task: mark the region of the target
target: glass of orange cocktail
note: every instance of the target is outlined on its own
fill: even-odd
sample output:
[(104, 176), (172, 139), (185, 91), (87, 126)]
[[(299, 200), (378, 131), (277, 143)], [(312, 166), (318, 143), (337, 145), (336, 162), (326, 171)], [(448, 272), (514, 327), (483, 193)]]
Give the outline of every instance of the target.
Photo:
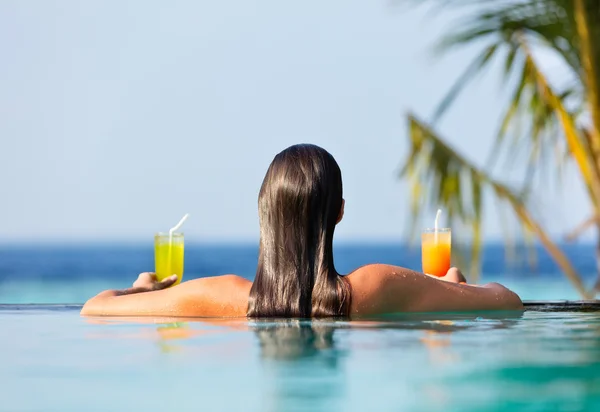
[(424, 229), (421, 236), (422, 244), (422, 267), (423, 273), (440, 277), (445, 276), (450, 268), (451, 260), (451, 228), (439, 228), (437, 229)]

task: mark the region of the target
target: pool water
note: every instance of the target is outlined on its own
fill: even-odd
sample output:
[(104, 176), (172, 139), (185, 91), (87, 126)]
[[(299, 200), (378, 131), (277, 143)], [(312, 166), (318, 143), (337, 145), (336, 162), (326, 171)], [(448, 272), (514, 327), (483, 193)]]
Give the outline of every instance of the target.
[(0, 355), (1, 411), (339, 411), (600, 411), (600, 313), (553, 312), (485, 313), (466, 315), (395, 316), (361, 321), (266, 321), (191, 319), (84, 319), (79, 316), (79, 306), (0, 306)]
[[(0, 411), (374, 411), (600, 411), (600, 313), (538, 312), (460, 315), (394, 316), (366, 321), (328, 322), (162, 319), (84, 319), (79, 316), (80, 305), (66, 306), (61, 303), (82, 303), (101, 290), (129, 287), (139, 272), (155, 267), (152, 240), (139, 245), (3, 245), (0, 254)], [(527, 300), (579, 299), (576, 292), (547, 255), (540, 250), (537, 267), (506, 261), (506, 250), (491, 243), (485, 247), (482, 282), (499, 281)], [(206, 245), (187, 243), (184, 280), (232, 272), (253, 279), (256, 268), (258, 245)], [(342, 274), (374, 261), (420, 269), (420, 251), (400, 244), (341, 244), (336, 247), (336, 267)], [(595, 281), (594, 245), (564, 245), (564, 249), (589, 286)]]

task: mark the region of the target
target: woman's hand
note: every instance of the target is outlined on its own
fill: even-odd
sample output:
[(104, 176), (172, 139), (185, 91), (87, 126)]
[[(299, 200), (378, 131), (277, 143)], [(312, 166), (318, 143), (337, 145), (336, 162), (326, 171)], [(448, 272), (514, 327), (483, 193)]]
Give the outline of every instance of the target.
[(465, 283), (467, 282), (461, 271), (457, 268), (455, 267), (451, 267), (447, 272), (445, 276), (439, 277), (434, 275), (428, 274), (424, 274), (426, 275), (433, 278), (453, 283)]
[[(120, 314), (124, 314), (127, 312), (135, 312), (143, 315), (147, 314), (143, 306), (134, 310), (127, 304), (128, 300), (121, 300), (127, 295), (145, 295), (144, 292), (159, 291), (167, 288), (173, 285), (177, 280), (177, 276), (173, 275), (159, 282), (156, 278), (156, 274), (149, 272), (144, 272), (139, 275), (137, 280), (133, 284), (131, 288), (122, 290), (108, 290), (100, 293), (86, 302), (82, 309), (81, 314), (85, 316), (97, 315), (102, 316)], [(145, 298), (151, 302), (158, 302), (152, 294), (146, 294), (151, 296)], [(126, 310), (118, 304), (123, 304), (124, 301)], [(144, 301), (143, 297), (137, 301)], [(161, 303), (163, 310), (165, 305)], [(163, 294), (170, 291), (164, 291)]]
[(164, 289), (169, 287), (174, 284), (177, 280), (177, 275), (173, 275), (160, 281), (158, 281), (155, 274), (151, 272), (143, 272), (138, 276), (137, 280), (133, 283), (132, 288), (141, 291), (152, 291)]
[(439, 279), (454, 283), (467, 283), (466, 279), (462, 273), (458, 268), (454, 267), (453, 267), (448, 270), (448, 271), (446, 275)]

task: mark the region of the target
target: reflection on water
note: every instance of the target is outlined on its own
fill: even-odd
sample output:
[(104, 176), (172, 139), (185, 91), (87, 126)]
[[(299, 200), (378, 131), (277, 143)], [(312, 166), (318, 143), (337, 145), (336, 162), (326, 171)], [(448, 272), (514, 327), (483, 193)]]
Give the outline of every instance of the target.
[(334, 348), (334, 339), (333, 341), (334, 328), (332, 324), (324, 323), (317, 321), (311, 321), (289, 320), (284, 319), (282, 320), (273, 320), (262, 322), (251, 322), (250, 326), (254, 331), (258, 339), (263, 358), (268, 359), (291, 360), (311, 357), (319, 355), (320, 351)]
[[(263, 389), (263, 410), (322, 410), (335, 409), (335, 405), (343, 404), (349, 395), (347, 358), (355, 351), (363, 349), (395, 349), (403, 346), (412, 351), (415, 345), (422, 347), (421, 352), (429, 355), (423, 359), (423, 368), (451, 367), (453, 363), (460, 363), (463, 355), (453, 347), (452, 335), (456, 332), (463, 332), (483, 327), (476, 316), (446, 315), (444, 319), (431, 315), (411, 316), (354, 321), (300, 320), (295, 319), (255, 320), (243, 324), (220, 320), (208, 320), (185, 322), (168, 322), (157, 327), (161, 349), (167, 352), (174, 352), (182, 339), (190, 339), (206, 331), (196, 330), (189, 325), (202, 325), (216, 327), (221, 330), (244, 329), (252, 332), (255, 337), (261, 362), (261, 385)], [(452, 396), (447, 382), (439, 382), (434, 379), (421, 384), (420, 389), (432, 405), (442, 407)], [(486, 319), (485, 328), (491, 330), (508, 329), (516, 323), (518, 318), (508, 319), (499, 316)], [(362, 332), (367, 336), (376, 335), (369, 348), (359, 341), (349, 344), (348, 337)], [(410, 334), (408, 339), (397, 339), (406, 333)]]
[(163, 352), (172, 352), (178, 350), (178, 346), (171, 343), (172, 340), (187, 339), (195, 335), (194, 331), (189, 326), (187, 322), (171, 322), (167, 323), (161, 324), (157, 327), (157, 332), (160, 338), (159, 341), (159, 346)]
[(332, 407), (344, 398), (346, 391), (344, 375), (344, 361), (345, 355), (336, 345), (335, 336), (336, 324), (331, 322), (291, 320), (270, 320), (268, 321), (251, 321), (250, 326), (258, 340), (262, 362), (262, 378), (267, 390), (264, 399), (264, 408), (271, 411), (304, 410), (322, 410), (328, 406)]
[[(354, 321), (261, 320), (185, 319), (128, 319), (137, 325), (138, 338), (150, 341), (169, 362), (196, 362), (193, 374), (211, 380), (219, 370), (228, 370), (225, 380), (249, 371), (251, 377), (245, 380), (246, 396), (257, 395), (248, 410), (396, 410), (393, 405), (401, 405), (400, 410), (462, 411), (493, 410), (522, 410), (533, 404), (540, 406), (537, 410), (600, 410), (600, 316), (596, 314), (535, 313), (515, 314), (486, 314), (480, 316), (450, 315), (400, 316)], [(113, 337), (132, 338), (130, 328), (115, 328)], [(240, 363), (226, 369), (231, 356), (236, 356)], [(207, 371), (204, 365), (208, 362), (218, 368)], [(110, 324), (124, 321), (109, 320)]]
[[(452, 352), (450, 347), (452, 342), (451, 339), (452, 330), (439, 331), (433, 330), (424, 331), (423, 337), (419, 339), (424, 345), (430, 356), (430, 362), (439, 364), (440, 363), (456, 362), (460, 359), (458, 354)], [(449, 326), (453, 325), (453, 321), (438, 321), (440, 325)]]

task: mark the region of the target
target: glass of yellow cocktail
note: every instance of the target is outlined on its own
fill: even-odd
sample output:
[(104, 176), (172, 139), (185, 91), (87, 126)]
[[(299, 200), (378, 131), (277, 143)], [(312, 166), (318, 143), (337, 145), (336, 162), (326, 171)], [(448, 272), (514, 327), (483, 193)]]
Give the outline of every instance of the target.
[(172, 233), (172, 236), (168, 233), (157, 233), (155, 236), (155, 274), (159, 282), (166, 278), (173, 275), (177, 275), (177, 280), (174, 285), (181, 283), (184, 269), (184, 237), (183, 233)]
[(423, 273), (440, 277), (445, 276), (450, 268), (451, 262), (451, 228), (439, 228), (437, 229), (426, 229), (422, 231), (421, 239), (422, 241), (422, 267)]

